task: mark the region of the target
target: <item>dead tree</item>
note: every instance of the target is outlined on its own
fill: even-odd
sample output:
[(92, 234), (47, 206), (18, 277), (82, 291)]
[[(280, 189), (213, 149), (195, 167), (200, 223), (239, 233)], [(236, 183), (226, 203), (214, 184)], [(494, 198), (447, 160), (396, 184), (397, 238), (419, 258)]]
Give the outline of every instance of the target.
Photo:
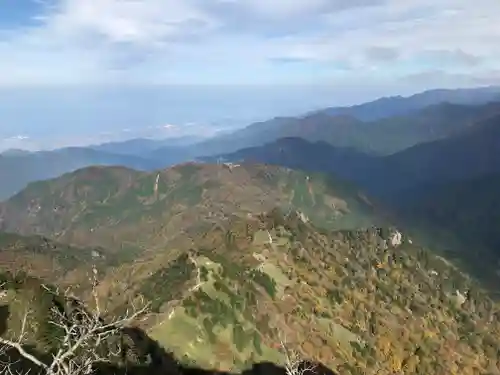
[(289, 348), (287, 344), (286, 339), (283, 335), (280, 334), (280, 350), (284, 356), (285, 363), (284, 364), (286, 372), (286, 375), (313, 375), (315, 372), (316, 364), (308, 361), (304, 361), (298, 351)]
[[(113, 340), (115, 350), (111, 349), (110, 341), (113, 337), (118, 338), (123, 329), (130, 326), (146, 313), (148, 306), (141, 303), (142, 306), (137, 307), (133, 305), (121, 316), (114, 319), (104, 319), (102, 313), (94, 282), (93, 288), (94, 306), (91, 310), (85, 306), (78, 300), (68, 295), (68, 291), (61, 293), (46, 286), (43, 286), (47, 292), (52, 293), (55, 299), (62, 297), (66, 306), (68, 302), (72, 305), (70, 309), (55, 304), (51, 309), (51, 318), (48, 323), (62, 333), (58, 339), (56, 347), (51, 354), (50, 360), (40, 358), (26, 350), (27, 341), (27, 324), (29, 320), (29, 310), (24, 314), (21, 324), (21, 328), (16, 339), (9, 339), (0, 337), (0, 353), (5, 358), (9, 359), (8, 352), (17, 351), (21, 358), (45, 375), (89, 375), (93, 373), (96, 364), (106, 362), (111, 358), (120, 356), (119, 340)], [(20, 372), (16, 369), (13, 361), (0, 362), (0, 374), (19, 375), (27, 375), (29, 371)], [(94, 277), (97, 273), (94, 268)]]

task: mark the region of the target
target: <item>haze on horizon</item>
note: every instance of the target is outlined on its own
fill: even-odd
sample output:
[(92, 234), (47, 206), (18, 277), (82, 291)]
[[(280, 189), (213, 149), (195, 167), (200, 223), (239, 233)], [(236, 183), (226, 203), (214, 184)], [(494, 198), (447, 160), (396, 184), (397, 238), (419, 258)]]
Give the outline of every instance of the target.
[(278, 115), (292, 115), (322, 107), (357, 103), (387, 95), (405, 95), (431, 88), (451, 88), (500, 84), (500, 31), (496, 18), (500, 11), (500, 2), (493, 0), (468, 1), (464, 0), (357, 0), (348, 2), (337, 0), (27, 0), (4, 0), (0, 17), (0, 149), (13, 147), (42, 148), (135, 136), (170, 136), (187, 134), (210, 135), (215, 132)]

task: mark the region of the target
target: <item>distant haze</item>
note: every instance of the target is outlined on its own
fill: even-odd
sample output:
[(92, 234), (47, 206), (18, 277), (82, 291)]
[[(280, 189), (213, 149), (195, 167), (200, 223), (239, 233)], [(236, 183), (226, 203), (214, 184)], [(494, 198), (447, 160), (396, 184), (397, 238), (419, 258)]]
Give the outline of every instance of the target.
[(163, 138), (191, 135), (202, 136), (211, 136), (220, 131), (226, 131), (277, 116), (293, 116), (320, 108), (357, 103), (386, 95), (410, 94), (414, 92), (411, 88), (380, 86), (375, 87), (291, 86), (132, 86), (117, 87), (34, 87), (0, 88), (0, 150), (15, 148), (32, 150), (49, 149), (71, 145), (75, 146), (140, 137)]
[(265, 120), (274, 116), (295, 115), (318, 108), (358, 101), (365, 97), (369, 98), (377, 94), (368, 90), (364, 93), (353, 89), (340, 93), (336, 88), (295, 86), (291, 87), (174, 86), (141, 87), (71, 88), (66, 87), (54, 88), (33, 87), (27, 88), (0, 88), (0, 150), (9, 148), (46, 149), (70, 145), (79, 145), (138, 137), (152, 137), (157, 138), (189, 135), (210, 136), (219, 131), (226, 131), (259, 120)]

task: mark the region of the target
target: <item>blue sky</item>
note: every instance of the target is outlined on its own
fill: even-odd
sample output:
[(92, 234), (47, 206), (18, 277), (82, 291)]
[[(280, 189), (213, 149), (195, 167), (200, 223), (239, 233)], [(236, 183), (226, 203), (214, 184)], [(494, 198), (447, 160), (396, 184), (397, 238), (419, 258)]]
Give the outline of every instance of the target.
[[(161, 127), (165, 124), (203, 123), (190, 129), (195, 132), (205, 131), (208, 122), (242, 122), (321, 107), (355, 103), (384, 95), (407, 94), (433, 87), (463, 87), (500, 84), (500, 28), (498, 24), (500, 0), (136, 0), (1, 0), (0, 7), (0, 146), (26, 144), (26, 140), (56, 131), (61, 137), (60, 145), (82, 140), (90, 134), (95, 138), (97, 129), (106, 134), (133, 128)], [(151, 94), (151, 87), (166, 87), (160, 94)], [(37, 140), (35, 147), (46, 141)]]
[(500, 80), (500, 30), (497, 26), (500, 2), (496, 0), (261, 0), (3, 0), (0, 15), (0, 85), (9, 86), (44, 84), (107, 84), (116, 82), (134, 84), (342, 84), (355, 82), (373, 84), (404, 81), (410, 85), (415, 78), (429, 77), (428, 84), (448, 85), (452, 82), (468, 85)]

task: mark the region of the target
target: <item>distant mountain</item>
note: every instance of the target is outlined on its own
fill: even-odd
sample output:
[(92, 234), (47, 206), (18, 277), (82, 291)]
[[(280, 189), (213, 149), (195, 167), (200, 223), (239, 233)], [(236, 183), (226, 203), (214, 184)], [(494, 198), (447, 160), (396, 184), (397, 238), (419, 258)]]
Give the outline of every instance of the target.
[(270, 142), (262, 146), (241, 149), (237, 152), (202, 158), (213, 162), (219, 159), (233, 162), (242, 161), (254, 161), (302, 169), (308, 171), (318, 171), (332, 173), (342, 178), (351, 180), (373, 195), (393, 200), (397, 198), (396, 192), (401, 191), (424, 184), (457, 180), (464, 180), (493, 173), (500, 172), (500, 110), (500, 103), (492, 103), (487, 105), (466, 107), (447, 104), (427, 108), (421, 111), (419, 120), (424, 127), (425, 114), (435, 114), (436, 108), (448, 108), (446, 118), (461, 122), (464, 127), (460, 130), (448, 125), (449, 134), (447, 138), (420, 144), (388, 156), (379, 157), (366, 154), (351, 148), (333, 147), (325, 142), (310, 142), (304, 139), (289, 137)]
[(115, 154), (123, 154), (147, 157), (152, 152), (158, 149), (165, 147), (179, 148), (191, 145), (202, 141), (203, 137), (189, 136), (182, 137), (160, 139), (138, 138), (122, 141), (118, 141), (105, 143), (98, 145), (89, 146), (89, 148)]
[(203, 151), (207, 155), (230, 153), (243, 148), (254, 147), (269, 143), (281, 138), (292, 137), (298, 137), (312, 142), (323, 141), (337, 147), (354, 149), (361, 152), (379, 155), (392, 154), (421, 143), (441, 139), (452, 135), (466, 128), (476, 122), (500, 112), (500, 101), (475, 106), (444, 103), (429, 106), (409, 114), (390, 117), (375, 121), (365, 122), (348, 115), (330, 115), (325, 111), (313, 113), (301, 118), (277, 118), (264, 122), (254, 124), (228, 135), (217, 137), (197, 144), (197, 149)]
[(110, 142), (97, 145), (92, 145), (87, 147), (99, 151), (101, 151), (115, 154), (138, 155), (143, 156), (147, 154), (155, 149), (160, 147), (164, 145), (164, 141), (160, 140), (140, 138), (130, 139), (130, 140)]
[(20, 149), (8, 149), (0, 153), (0, 155), (9, 156), (14, 156), (25, 155), (31, 153), (31, 151)]
[(309, 173), (273, 166), (247, 164), (234, 166), (187, 163), (163, 170), (147, 173), (120, 167), (90, 167), (66, 174), (56, 179), (32, 183), (22, 191), (0, 205), (0, 226), (3, 230), (25, 234), (40, 234), (62, 241), (83, 246), (103, 246), (107, 248), (138, 249), (162, 246), (165, 240), (180, 233), (193, 224), (202, 223), (203, 217), (215, 222), (229, 215), (246, 215), (276, 207), (300, 210), (319, 226), (338, 229), (364, 227), (375, 224), (377, 220), (372, 204), (350, 184), (338, 179), (320, 174)]
[[(116, 154), (117, 155), (125, 155), (134, 156), (154, 161), (159, 168), (166, 167), (176, 164), (191, 161), (197, 154), (197, 149), (196, 144), (202, 138), (190, 137), (160, 140), (146, 139), (133, 139), (121, 142), (106, 143), (98, 146), (90, 146), (92, 149)], [(128, 166), (125, 163), (120, 165)]]
[(500, 87), (495, 87), (487, 87), (467, 89), (438, 89), (426, 91), (406, 97), (398, 96), (381, 98), (374, 101), (348, 107), (334, 107), (323, 110), (322, 111), (330, 115), (344, 115), (351, 116), (363, 121), (371, 121), (378, 120), (389, 117), (406, 115), (424, 108), (445, 102), (462, 105), (479, 105), (494, 101), (500, 101)]
[(359, 176), (369, 172), (372, 165), (377, 158), (370, 155), (361, 153), (349, 148), (340, 148), (334, 147), (324, 141), (311, 142), (295, 137), (288, 137), (279, 139), (261, 146), (242, 149), (233, 153), (199, 158), (199, 160), (207, 162), (261, 163), (275, 165), (284, 166), (288, 168), (332, 174), (340, 178), (349, 179), (354, 179)]
[[(204, 159), (214, 161), (218, 159), (234, 162), (241, 161), (255, 161), (301, 169), (307, 171), (319, 171), (329, 173), (354, 182), (370, 195), (383, 199), (392, 205), (404, 204), (407, 199), (411, 199), (415, 189), (425, 190), (426, 186), (456, 181), (465, 181), (500, 172), (500, 113), (476, 122), (468, 122), (468, 127), (444, 139), (417, 145), (397, 153), (383, 157), (376, 157), (345, 148), (335, 148), (325, 142), (312, 143), (298, 138), (284, 138), (259, 147), (243, 149), (234, 153), (226, 154)], [(489, 114), (494, 113), (497, 105), (489, 105), (485, 107), (495, 109), (490, 112), (482, 111)]]
[(47, 179), (56, 177), (62, 174), (88, 166), (95, 165), (122, 165), (141, 170), (146, 170), (155, 169), (163, 166), (161, 162), (154, 161), (130, 155), (121, 155), (113, 154), (86, 148), (71, 147), (50, 151), (33, 152), (31, 153), (0, 154), (0, 200), (5, 199), (24, 188), (27, 184), (34, 181)]
[(166, 145), (153, 150), (147, 155), (148, 158), (155, 161), (164, 167), (166, 167), (185, 162), (194, 161), (195, 157), (198, 156), (201, 151), (202, 150), (197, 147), (197, 143), (193, 145), (180, 146), (178, 145)]
[[(369, 186), (372, 192), (390, 197), (396, 191), (403, 191), (424, 184), (460, 181), (500, 172), (500, 113), (491, 117), (476, 123), (464, 130), (448, 138), (418, 145), (390, 156), (380, 159), (369, 175), (361, 176), (356, 180), (364, 186)], [(387, 181), (392, 181), (388, 186)]]
[[(262, 146), (282, 138), (302, 138), (311, 142), (325, 142), (340, 149), (350, 149), (366, 154), (385, 155), (395, 153), (421, 143), (445, 138), (453, 135), (484, 118), (500, 112), (500, 102), (473, 106), (469, 105), (444, 103), (434, 104), (445, 99), (460, 103), (482, 103), (495, 97), (499, 88), (486, 88), (475, 90), (440, 90), (423, 93), (407, 98), (388, 98), (335, 112), (328, 110), (311, 113), (300, 118), (284, 117), (254, 124), (232, 133), (222, 135), (200, 142), (198, 137), (184, 137), (161, 140), (141, 139), (134, 139), (121, 142), (112, 142), (88, 147), (72, 148), (41, 152), (27, 152), (20, 150), (11, 150), (0, 154), (0, 177), (2, 181), (0, 188), (0, 200), (8, 197), (21, 189), (29, 182), (55, 177), (63, 173), (92, 165), (119, 165), (141, 170), (150, 170), (194, 160), (200, 156), (226, 154), (246, 148)], [(407, 106), (419, 108), (415, 111), (367, 122), (359, 119), (368, 117), (356, 114), (358, 110), (364, 113), (370, 108), (393, 100), (399, 103), (396, 107), (403, 108), (402, 103), (409, 101)]]

